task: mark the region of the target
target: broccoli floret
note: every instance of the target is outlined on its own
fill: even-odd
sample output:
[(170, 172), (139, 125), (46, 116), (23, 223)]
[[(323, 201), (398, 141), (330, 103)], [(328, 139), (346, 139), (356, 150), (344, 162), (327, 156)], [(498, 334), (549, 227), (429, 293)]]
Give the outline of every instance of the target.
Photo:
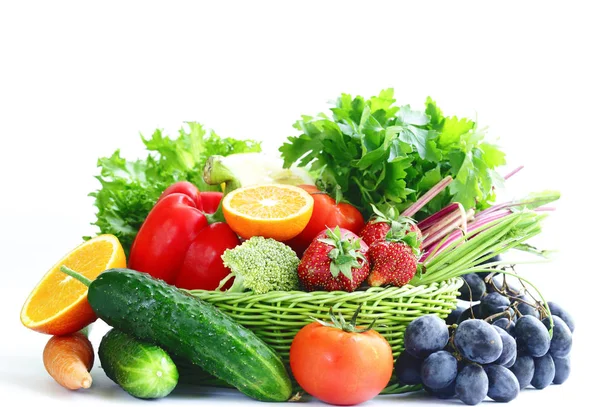
[(220, 282), (222, 287), (230, 278), (235, 277), (234, 283), (228, 292), (234, 292), (251, 291), (257, 294), (261, 294), (273, 291), (290, 291), (299, 289), (299, 281), (297, 270), (300, 261), (296, 254), (289, 246), (270, 238), (254, 236), (235, 248), (226, 250), (221, 257), (225, 266), (230, 268), (231, 274)]

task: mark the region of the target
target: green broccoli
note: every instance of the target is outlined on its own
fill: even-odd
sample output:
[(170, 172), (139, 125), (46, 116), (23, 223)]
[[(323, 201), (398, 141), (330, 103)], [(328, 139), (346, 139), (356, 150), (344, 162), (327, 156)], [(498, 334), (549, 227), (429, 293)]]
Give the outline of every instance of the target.
[(235, 248), (226, 250), (221, 257), (225, 266), (230, 268), (231, 274), (222, 280), (218, 290), (231, 278), (235, 277), (234, 283), (228, 292), (236, 292), (251, 291), (257, 294), (261, 294), (273, 291), (290, 291), (299, 289), (299, 281), (297, 270), (300, 261), (296, 254), (289, 246), (270, 238), (266, 239), (260, 236), (254, 236)]

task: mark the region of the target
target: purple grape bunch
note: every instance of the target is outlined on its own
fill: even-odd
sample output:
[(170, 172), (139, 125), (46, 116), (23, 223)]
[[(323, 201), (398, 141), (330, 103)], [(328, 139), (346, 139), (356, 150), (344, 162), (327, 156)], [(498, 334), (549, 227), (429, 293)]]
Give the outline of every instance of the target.
[[(478, 288), (465, 290), (470, 293), (481, 291), (482, 284), (486, 290), (479, 298), (478, 303), (471, 302), (454, 310), (445, 320), (436, 315), (426, 315), (413, 320), (408, 326), (404, 335), (404, 350), (395, 361), (395, 375), (400, 385), (422, 385), (427, 392), (441, 399), (457, 398), (468, 405), (477, 405), (488, 397), (496, 402), (507, 402), (516, 398), (521, 390), (529, 386), (542, 390), (551, 384), (562, 385), (568, 378), (571, 370), (570, 359), (574, 321), (570, 314), (556, 303), (549, 302), (550, 316), (538, 301), (533, 301), (527, 291), (508, 284), (502, 276), (473, 273), (465, 282), (477, 284)], [(550, 315), (553, 322), (552, 337), (549, 331), (551, 326)]]

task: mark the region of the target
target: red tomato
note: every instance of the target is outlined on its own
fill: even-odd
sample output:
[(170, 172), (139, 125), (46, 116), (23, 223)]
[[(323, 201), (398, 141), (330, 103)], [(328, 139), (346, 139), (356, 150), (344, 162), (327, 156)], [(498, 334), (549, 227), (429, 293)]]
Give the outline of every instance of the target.
[(313, 322), (301, 329), (294, 338), (290, 350), (290, 366), (295, 379), (306, 392), (324, 402), (337, 405), (356, 405), (377, 396), (387, 385), (391, 379), (393, 368), (393, 359), (392, 350), (386, 339), (373, 329), (362, 333), (348, 332), (338, 328), (325, 326), (318, 322)]
[(364, 226), (364, 220), (360, 211), (350, 204), (346, 203), (336, 203), (334, 199), (314, 186), (310, 185), (298, 185), (309, 193), (310, 193), (314, 200), (314, 208), (309, 222), (303, 231), (297, 236), (285, 243), (292, 247), (300, 258), (315, 236), (327, 228), (334, 228), (338, 226), (341, 228), (347, 229), (358, 235)]

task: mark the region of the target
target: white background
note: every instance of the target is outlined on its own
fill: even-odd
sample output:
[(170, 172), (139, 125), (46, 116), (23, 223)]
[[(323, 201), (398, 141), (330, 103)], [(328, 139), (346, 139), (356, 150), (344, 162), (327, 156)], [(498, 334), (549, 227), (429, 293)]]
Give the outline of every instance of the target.
[[(508, 154), (509, 170), (523, 163), (526, 169), (507, 184), (506, 198), (546, 189), (559, 189), (563, 195), (538, 242), (544, 248), (561, 250), (552, 263), (520, 268), (551, 299), (568, 308), (577, 320), (571, 378), (564, 385), (525, 391), (510, 405), (597, 405), (595, 386), (598, 365), (596, 312), (598, 279), (596, 232), (598, 153), (598, 37), (597, 14), (584, 2), (324, 2), (222, 2), (212, 7), (176, 1), (164, 2), (2, 2), (0, 6), (0, 271), (2, 290), (0, 297), (0, 397), (20, 403), (52, 405), (144, 404), (124, 393), (105, 377), (97, 363), (93, 370), (94, 386), (88, 391), (70, 392), (59, 387), (44, 371), (40, 354), (48, 338), (21, 326), (18, 313), (27, 295), (51, 264), (80, 243), (80, 237), (95, 232), (93, 201), (87, 194), (96, 188), (96, 160), (120, 148), (125, 156), (133, 159), (144, 154), (139, 137), (161, 127), (172, 135), (187, 121), (199, 121), (221, 135), (263, 140), (265, 150), (274, 152), (286, 136), (295, 134), (292, 124), (300, 115), (321, 112), (342, 92), (369, 96), (394, 86), (399, 103), (420, 107), (429, 94), (447, 114), (477, 118)], [(234, 392), (178, 393), (158, 402), (165, 405), (251, 402)], [(405, 403), (423, 404), (436, 402), (419, 395), (380, 397), (365, 405)], [(96, 346), (106, 326), (98, 322), (91, 335)]]

